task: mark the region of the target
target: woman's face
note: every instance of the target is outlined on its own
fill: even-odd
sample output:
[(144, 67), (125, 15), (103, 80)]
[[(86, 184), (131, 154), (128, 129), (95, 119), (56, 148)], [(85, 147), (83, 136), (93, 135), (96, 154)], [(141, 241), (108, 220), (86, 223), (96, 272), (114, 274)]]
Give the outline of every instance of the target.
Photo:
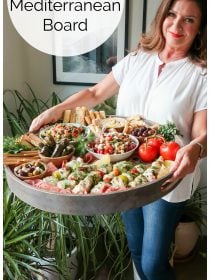
[(165, 19), (163, 23), (163, 34), (165, 38), (166, 42), (166, 46), (177, 49), (187, 52), (190, 48), (195, 38), (199, 31), (201, 20), (201, 12), (199, 7), (196, 2), (188, 0), (179, 0), (174, 2), (174, 3), (169, 11), (168, 15)]

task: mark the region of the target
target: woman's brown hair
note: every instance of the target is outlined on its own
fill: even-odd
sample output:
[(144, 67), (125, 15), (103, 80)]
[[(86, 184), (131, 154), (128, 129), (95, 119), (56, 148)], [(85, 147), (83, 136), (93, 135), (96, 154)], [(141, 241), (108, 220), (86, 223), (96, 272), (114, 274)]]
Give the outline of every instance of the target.
[[(165, 43), (165, 39), (163, 35), (162, 30), (163, 23), (168, 14), (171, 7), (176, 0), (163, 0), (157, 11), (156, 15), (152, 23), (149, 31), (141, 36), (137, 49), (142, 49), (148, 52), (155, 52), (153, 51), (159, 52), (163, 50)], [(201, 66), (206, 68), (207, 58), (207, 0), (191, 0), (196, 2), (199, 7), (201, 11), (201, 21), (200, 30), (193, 43), (189, 51), (188, 57), (193, 63)]]

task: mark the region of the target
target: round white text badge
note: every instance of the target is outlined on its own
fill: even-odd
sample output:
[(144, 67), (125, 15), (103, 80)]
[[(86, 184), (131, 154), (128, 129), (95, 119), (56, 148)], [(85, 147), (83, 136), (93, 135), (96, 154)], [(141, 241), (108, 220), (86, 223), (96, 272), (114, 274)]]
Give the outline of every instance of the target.
[(13, 24), (18, 32), (24, 39), (26, 41), (35, 48), (50, 55), (63, 56), (73, 56), (86, 53), (98, 47), (108, 39), (117, 27), (121, 18), (125, 4), (124, 0), (115, 1), (115, 0), (104, 1), (100, 0), (92, 0), (86, 1), (82, 0), (78, 1), (58, 0), (7, 0), (9, 13)]

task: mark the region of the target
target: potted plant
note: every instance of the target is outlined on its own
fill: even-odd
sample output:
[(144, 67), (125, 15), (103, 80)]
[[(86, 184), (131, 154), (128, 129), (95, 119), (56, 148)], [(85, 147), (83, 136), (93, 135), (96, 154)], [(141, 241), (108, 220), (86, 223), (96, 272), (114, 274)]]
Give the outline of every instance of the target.
[(192, 196), (187, 202), (184, 212), (176, 229), (174, 242), (173, 247), (174, 247), (172, 259), (176, 262), (188, 260), (190, 258), (194, 255), (196, 246), (198, 244), (199, 236), (203, 236), (202, 234), (203, 230), (206, 225), (206, 217), (205, 208), (207, 204), (206, 197), (206, 187), (198, 187)]

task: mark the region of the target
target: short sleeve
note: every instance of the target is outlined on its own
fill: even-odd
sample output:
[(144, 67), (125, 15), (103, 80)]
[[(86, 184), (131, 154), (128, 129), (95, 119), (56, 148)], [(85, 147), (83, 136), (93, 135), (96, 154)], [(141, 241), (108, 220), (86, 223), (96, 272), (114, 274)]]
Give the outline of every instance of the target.
[(196, 112), (207, 109), (207, 79), (206, 74), (205, 76), (201, 76), (199, 83), (200, 81), (200, 88), (199, 93), (197, 97), (195, 105), (194, 112)]
[(135, 57), (134, 53), (130, 53), (115, 65), (112, 68), (112, 72), (115, 79), (120, 86), (124, 78), (128, 72)]

